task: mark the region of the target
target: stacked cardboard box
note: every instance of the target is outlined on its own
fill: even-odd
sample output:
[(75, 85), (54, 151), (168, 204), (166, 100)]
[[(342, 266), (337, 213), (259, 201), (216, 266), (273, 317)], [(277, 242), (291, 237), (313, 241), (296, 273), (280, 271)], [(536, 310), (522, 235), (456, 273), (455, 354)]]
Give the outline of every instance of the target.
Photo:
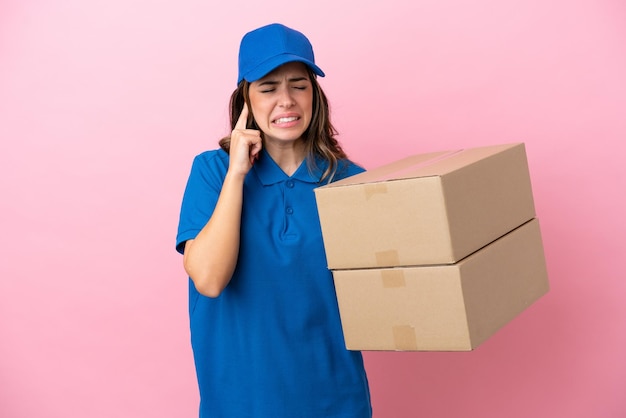
[(316, 196), (329, 267), (333, 273), (347, 349), (358, 350), (462, 351), (474, 349), (549, 290), (539, 224), (536, 218), (524, 143), (517, 143), (416, 155), (316, 189)]

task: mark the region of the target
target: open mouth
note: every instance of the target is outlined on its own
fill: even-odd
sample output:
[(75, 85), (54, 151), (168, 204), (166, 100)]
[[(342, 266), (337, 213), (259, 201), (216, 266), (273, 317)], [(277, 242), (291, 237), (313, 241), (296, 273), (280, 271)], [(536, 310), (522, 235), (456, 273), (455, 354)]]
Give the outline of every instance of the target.
[(299, 117), (294, 116), (292, 117), (282, 117), (277, 119), (272, 122), (278, 124), (288, 123), (296, 121), (300, 119)]

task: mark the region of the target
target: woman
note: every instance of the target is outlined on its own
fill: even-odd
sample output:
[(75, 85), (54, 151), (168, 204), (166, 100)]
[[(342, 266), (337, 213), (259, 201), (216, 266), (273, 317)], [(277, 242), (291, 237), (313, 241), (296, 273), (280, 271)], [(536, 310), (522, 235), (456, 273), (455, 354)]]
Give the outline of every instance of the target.
[(349, 161), (334, 137), (335, 133), (329, 119), (328, 102), (315, 77), (325, 75), (315, 63), (311, 44), (302, 33), (279, 24), (272, 24), (247, 33), (240, 44), (238, 86), (232, 95), (230, 105), (232, 134), (220, 142), (220, 149), (203, 153), (195, 158), (183, 199), (176, 248), (183, 254), (184, 266), (190, 278), (189, 301), (192, 346), (200, 391), (200, 417), (337, 418), (371, 418), (368, 384), (361, 354), (345, 349), (332, 276), (327, 267), (313, 189), (320, 185), (364, 171)]

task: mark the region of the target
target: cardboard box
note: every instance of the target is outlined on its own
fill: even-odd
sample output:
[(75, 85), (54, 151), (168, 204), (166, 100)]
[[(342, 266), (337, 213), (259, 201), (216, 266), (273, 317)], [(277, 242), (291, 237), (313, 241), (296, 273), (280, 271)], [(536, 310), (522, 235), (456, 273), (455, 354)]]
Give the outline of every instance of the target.
[(533, 219), (482, 249), (454, 264), (396, 268), (339, 270), (333, 271), (346, 347), (352, 350), (434, 351), (468, 351), (474, 349), (548, 291), (549, 287), (538, 220)]
[(328, 262), (329, 269), (405, 266), (429, 264), (454, 263), (536, 216), (524, 143), (518, 143), (425, 154), (412, 156), (316, 189), (316, 197)]

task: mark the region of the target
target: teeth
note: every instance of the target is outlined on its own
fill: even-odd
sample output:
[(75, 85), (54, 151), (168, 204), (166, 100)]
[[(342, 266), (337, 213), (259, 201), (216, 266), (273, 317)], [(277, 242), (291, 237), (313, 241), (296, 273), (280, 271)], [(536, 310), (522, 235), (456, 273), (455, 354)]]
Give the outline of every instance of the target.
[(280, 118), (276, 120), (275, 119), (275, 123), (285, 123), (294, 121), (298, 119), (297, 117), (282, 117), (284, 118)]

